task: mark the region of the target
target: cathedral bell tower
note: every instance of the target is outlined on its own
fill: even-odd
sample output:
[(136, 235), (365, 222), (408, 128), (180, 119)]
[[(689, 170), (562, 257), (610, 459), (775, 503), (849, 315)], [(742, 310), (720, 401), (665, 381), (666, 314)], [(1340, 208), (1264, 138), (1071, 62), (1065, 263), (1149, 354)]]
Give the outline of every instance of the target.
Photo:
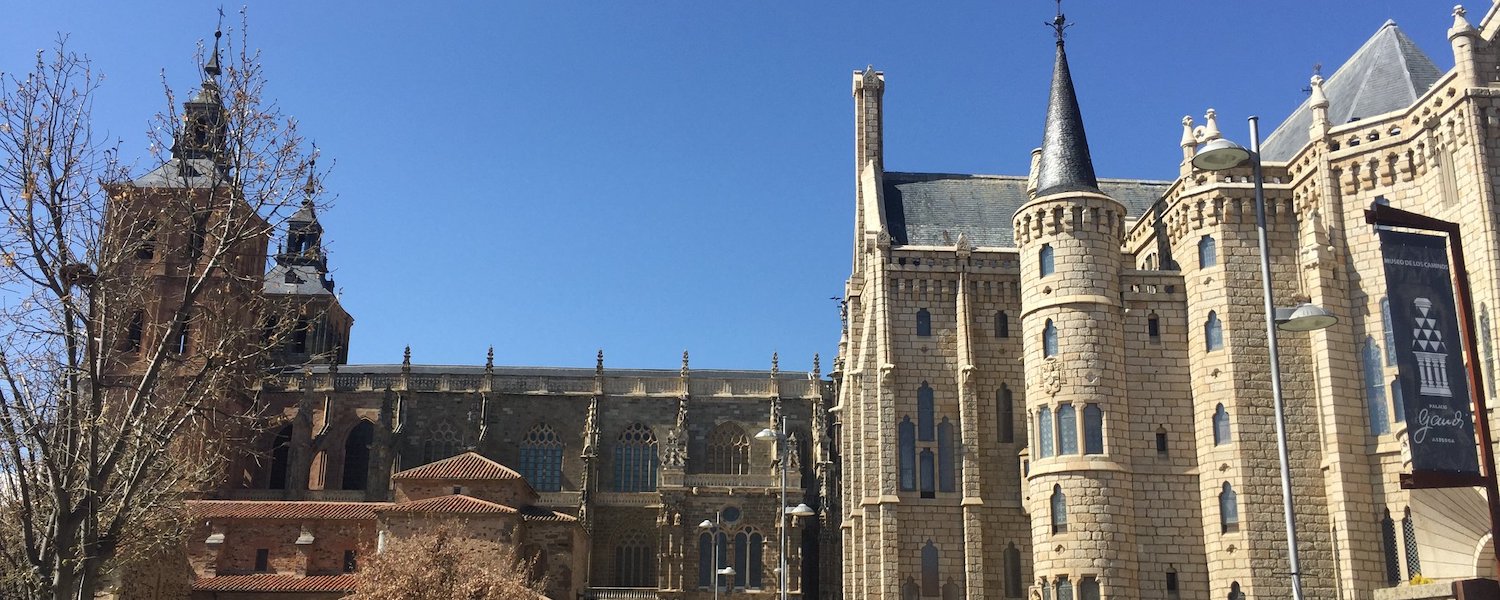
[(228, 118), (218, 80), (221, 70), (219, 51), (219, 41), (223, 31), (216, 31), (213, 51), (208, 62), (203, 68), (204, 78), (199, 90), (191, 99), (184, 103), (183, 123), (174, 141), (172, 156), (177, 159), (211, 159), (222, 169), (225, 164), (224, 158)]

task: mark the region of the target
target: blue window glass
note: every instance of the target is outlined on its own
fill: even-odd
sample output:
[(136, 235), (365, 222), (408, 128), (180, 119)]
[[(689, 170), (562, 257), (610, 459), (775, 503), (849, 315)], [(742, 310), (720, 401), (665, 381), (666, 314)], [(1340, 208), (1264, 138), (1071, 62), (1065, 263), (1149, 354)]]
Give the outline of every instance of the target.
[(925, 337), (931, 336), (931, 316), (929, 310), (925, 309), (919, 309), (916, 315), (916, 336)]
[(1038, 257), (1039, 259), (1039, 274), (1044, 277), (1055, 273), (1055, 266), (1054, 251), (1050, 244), (1044, 244), (1039, 251)]
[(1067, 509), (1066, 496), (1062, 491), (1060, 485), (1055, 485), (1049, 502), (1050, 508), (1050, 522), (1053, 535), (1067, 532)]
[(523, 438), (520, 447), (520, 472), (537, 492), (555, 492), (561, 490), (561, 478), (564, 449), (561, 439), (551, 427), (545, 424), (538, 424), (530, 429)]
[(620, 492), (642, 492), (655, 491), (659, 458), (656, 439), (653, 432), (643, 424), (635, 423), (625, 429), (620, 435), (615, 446), (614, 459), (614, 490)]
[(1210, 311), (1204, 326), (1206, 351), (1214, 351), (1222, 349), (1223, 345), (1222, 325), (1215, 311)]
[(915, 433), (916, 427), (909, 417), (903, 417), (902, 422), (898, 425), (899, 461), (899, 474), (900, 490), (905, 491), (914, 491), (916, 487), (916, 451), (915, 447), (916, 437)]
[(920, 477), (920, 493), (922, 498), (934, 498), (936, 490), (935, 463), (935, 457), (933, 451), (929, 448), (925, 448), (920, 451), (919, 457)]
[(1386, 344), (1385, 363), (1388, 367), (1396, 364), (1396, 353), (1394, 331), (1389, 301), (1387, 297), (1380, 300), (1380, 305), (1384, 335), (1384, 343)]
[(1058, 340), (1056, 327), (1050, 318), (1045, 323), (1043, 331), (1043, 353), (1044, 357), (1054, 357), (1058, 352)]
[(1057, 408), (1058, 436), (1059, 455), (1078, 454), (1077, 421), (1075, 407), (1070, 404), (1063, 404)]
[(1219, 497), (1221, 532), (1238, 531), (1239, 521), (1237, 502), (1237, 495), (1230, 483), (1225, 482), (1222, 486)]
[(1387, 400), (1385, 396), (1382, 362), (1383, 356), (1373, 337), (1367, 336), (1363, 354), (1364, 386), (1367, 405), (1369, 413), (1371, 434), (1380, 435), (1389, 433), (1390, 429)]
[(1104, 448), (1102, 430), (1103, 418), (1102, 409), (1096, 404), (1087, 404), (1084, 409), (1084, 454), (1103, 454)]
[(1216, 407), (1213, 417), (1213, 429), (1214, 443), (1216, 446), (1229, 444), (1231, 441), (1230, 419), (1226, 409), (1221, 402)]
[(935, 409), (933, 389), (924, 380), (919, 387), (917, 396), (918, 414), (917, 424), (919, 441), (934, 441), (934, 425)]
[(1217, 253), (1216, 242), (1212, 236), (1205, 235), (1200, 240), (1198, 246), (1200, 268), (1212, 267), (1217, 265)]
[(1037, 417), (1038, 443), (1039, 458), (1045, 458), (1053, 456), (1055, 448), (1054, 444), (1053, 423), (1051, 410), (1047, 407), (1042, 407), (1038, 410)]

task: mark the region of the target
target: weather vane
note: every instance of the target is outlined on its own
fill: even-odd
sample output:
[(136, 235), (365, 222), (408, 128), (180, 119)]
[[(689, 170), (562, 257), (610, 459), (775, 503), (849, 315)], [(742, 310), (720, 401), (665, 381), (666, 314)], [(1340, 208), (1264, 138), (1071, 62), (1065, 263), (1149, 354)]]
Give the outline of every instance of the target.
[(1072, 23), (1067, 23), (1065, 16), (1061, 9), (1062, 0), (1056, 0), (1057, 8), (1057, 12), (1055, 17), (1051, 23), (1045, 23), (1054, 29), (1058, 44), (1062, 44), (1065, 36), (1065, 29), (1072, 26)]

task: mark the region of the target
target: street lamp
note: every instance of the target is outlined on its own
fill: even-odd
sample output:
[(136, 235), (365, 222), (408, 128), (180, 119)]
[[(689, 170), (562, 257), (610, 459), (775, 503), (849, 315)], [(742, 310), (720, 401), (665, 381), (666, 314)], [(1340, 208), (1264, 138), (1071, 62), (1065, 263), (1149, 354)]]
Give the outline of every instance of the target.
[(754, 436), (758, 441), (777, 442), (780, 482), (780, 542), (779, 565), (776, 570), (781, 600), (788, 600), (788, 566), (787, 553), (788, 533), (787, 516), (805, 517), (816, 515), (815, 511), (804, 503), (800, 503), (794, 507), (787, 506), (787, 475), (788, 467), (786, 443), (786, 417), (783, 416), (779, 425), (779, 430), (768, 428), (763, 429)]
[(1248, 118), (1252, 147), (1248, 150), (1227, 139), (1221, 138), (1211, 140), (1196, 152), (1191, 162), (1194, 167), (1208, 171), (1220, 171), (1240, 166), (1249, 160), (1252, 169), (1261, 276), (1269, 357), (1285, 524), (1288, 542), (1288, 558), (1290, 566), (1292, 595), (1294, 600), (1303, 600), (1288, 452), (1277, 334), (1277, 328), (1289, 331), (1311, 331), (1328, 327), (1336, 323), (1338, 319), (1321, 307), (1305, 302), (1291, 309), (1278, 309), (1274, 307), (1270, 275), (1269, 254), (1258, 117)]
[(719, 567), (720, 560), (718, 555), (719, 541), (718, 536), (721, 530), (721, 514), (716, 512), (714, 520), (710, 521), (706, 519), (699, 524), (700, 529), (710, 533), (710, 538), (712, 561), (714, 572), (713, 582), (714, 598), (718, 599), (721, 586), (721, 577), (733, 576), (737, 573), (732, 566)]

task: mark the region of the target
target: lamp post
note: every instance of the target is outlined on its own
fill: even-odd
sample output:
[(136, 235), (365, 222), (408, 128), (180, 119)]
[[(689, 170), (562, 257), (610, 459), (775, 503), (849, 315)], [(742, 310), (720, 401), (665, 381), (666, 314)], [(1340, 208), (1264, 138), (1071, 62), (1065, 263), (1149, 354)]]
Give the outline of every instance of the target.
[(788, 467), (786, 457), (786, 417), (783, 416), (779, 425), (779, 430), (768, 428), (763, 429), (755, 435), (755, 439), (762, 441), (772, 441), (777, 444), (780, 481), (779, 485), (780, 497), (779, 513), (780, 525), (780, 541), (779, 564), (777, 572), (781, 600), (788, 600), (788, 568), (787, 551), (788, 535), (787, 516), (807, 517), (817, 513), (803, 502), (794, 507), (787, 506), (787, 475)]
[(700, 529), (710, 533), (710, 538), (712, 567), (714, 572), (712, 582), (715, 600), (718, 600), (721, 586), (720, 577), (736, 575), (736, 570), (731, 566), (719, 567), (720, 560), (718, 555), (719, 539), (722, 530), (721, 521), (721, 514), (716, 512), (714, 520), (710, 521), (706, 519), (699, 524)]
[(1252, 171), (1262, 287), (1269, 358), (1285, 525), (1287, 536), (1292, 595), (1293, 600), (1303, 600), (1289, 460), (1277, 333), (1278, 326), (1286, 331), (1311, 331), (1328, 327), (1336, 323), (1338, 319), (1322, 308), (1305, 302), (1292, 309), (1278, 309), (1274, 306), (1270, 270), (1264, 190), (1258, 118), (1253, 116), (1248, 119), (1252, 145), (1249, 151), (1225, 138), (1211, 140), (1195, 153), (1191, 161), (1194, 167), (1208, 171), (1220, 171), (1238, 167), (1249, 161)]

